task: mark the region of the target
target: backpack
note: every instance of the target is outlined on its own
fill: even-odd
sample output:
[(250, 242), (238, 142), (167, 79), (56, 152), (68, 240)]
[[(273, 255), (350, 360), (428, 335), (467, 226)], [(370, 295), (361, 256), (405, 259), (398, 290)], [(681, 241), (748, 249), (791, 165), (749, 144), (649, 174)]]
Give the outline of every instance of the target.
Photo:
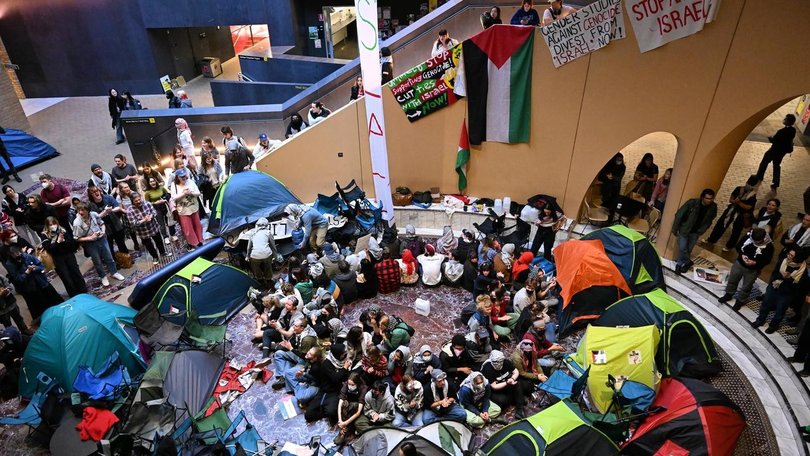
[(432, 196), (429, 190), (422, 192), (413, 192), (413, 201), (416, 202), (429, 205), (432, 204)]
[(392, 314), (388, 316), (392, 324), (391, 325), (392, 330), (403, 325), (405, 330), (407, 331), (410, 336), (414, 336), (415, 332), (415, 329), (409, 325), (401, 318)]

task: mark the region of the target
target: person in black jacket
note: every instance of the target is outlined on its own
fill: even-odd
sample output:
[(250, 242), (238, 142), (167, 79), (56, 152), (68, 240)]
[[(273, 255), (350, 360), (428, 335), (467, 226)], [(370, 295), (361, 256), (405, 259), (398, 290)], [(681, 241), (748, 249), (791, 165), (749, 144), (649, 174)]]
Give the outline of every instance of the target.
[(319, 394), (311, 401), (305, 413), (306, 422), (311, 422), (327, 418), (333, 427), (337, 424), (338, 416), (337, 412), (339, 401), (339, 394), (345, 381), (348, 379), (352, 361), (348, 359), (345, 344), (337, 344), (332, 346), (330, 352), (322, 363), (320, 384), (321, 386)]
[(450, 379), (455, 385), (459, 385), (468, 375), (479, 368), (479, 364), (476, 362), (467, 348), (467, 342), (463, 334), (455, 334), (450, 343), (445, 345), (440, 352), (440, 358), (442, 369), (448, 375)]
[(225, 176), (238, 173), (249, 170), (255, 159), (251, 151), (239, 143), (238, 139), (231, 139), (227, 144), (228, 149), (225, 155)]
[(87, 287), (77, 262), (75, 253), (78, 249), (78, 244), (75, 240), (71, 231), (65, 229), (59, 225), (58, 220), (54, 217), (48, 217), (45, 221), (45, 229), (43, 232), (43, 239), (42, 246), (50, 255), (54, 262), (54, 269), (62, 281), (69, 296), (72, 297), (87, 292)]
[(781, 167), (781, 163), (785, 155), (793, 151), (793, 140), (796, 134), (796, 130), (794, 126), (796, 119), (793, 114), (787, 114), (783, 121), (784, 127), (777, 131), (775, 135), (768, 138), (772, 145), (765, 153), (759, 165), (756, 175), (759, 181), (764, 180), (764, 175), (769, 163), (773, 162), (773, 177), (771, 187), (774, 190), (780, 186)]
[(394, 71), (392, 53), (389, 47), (382, 47), (380, 51), (381, 55), (381, 83), (385, 84), (391, 81), (394, 77)]
[[(0, 156), (6, 163), (8, 167), (8, 171), (0, 163), (0, 176), (2, 176), (2, 184), (6, 184), (10, 180), (8, 176), (11, 174), (17, 182), (22, 182), (22, 179), (18, 176), (17, 171), (5, 146), (1, 137), (0, 138)], [(5, 129), (0, 126), (0, 135), (1, 135), (6, 133)]]
[(485, 30), (494, 25), (503, 23), (501, 17), (501, 12), (499, 6), (494, 6), (488, 11), (483, 13), (480, 17), (480, 21), (482, 26)]
[(771, 334), (777, 331), (791, 302), (798, 296), (800, 291), (799, 284), (805, 274), (806, 268), (805, 257), (796, 246), (791, 246), (786, 249), (787, 253), (785, 258), (778, 262), (771, 275), (757, 319), (751, 325), (756, 328), (764, 324), (769, 313), (775, 310), (775, 314), (765, 332)]
[(726, 303), (733, 298), (742, 279), (742, 287), (739, 291), (736, 302), (733, 306), (734, 310), (739, 310), (748, 297), (758, 276), (763, 268), (773, 259), (774, 247), (770, 238), (764, 229), (758, 227), (751, 230), (748, 236), (739, 241), (736, 247), (738, 257), (731, 269), (724, 295), (719, 299), (719, 303)]
[(126, 100), (118, 93), (116, 89), (110, 89), (109, 92), (108, 107), (110, 116), (112, 120), (112, 128), (116, 130), (116, 145), (125, 142), (125, 139), (121, 122), (120, 117), (122, 111), (127, 109), (126, 104)]
[(340, 295), (343, 299), (343, 305), (349, 304), (355, 301), (358, 297), (357, 278), (357, 274), (353, 271), (351, 271), (350, 266), (344, 259), (338, 262), (338, 273), (333, 279), (340, 289)]
[(124, 91), (123, 94), (124, 100), (125, 98), (126, 105), (125, 109), (130, 110), (139, 110), (143, 109), (142, 104), (139, 100), (133, 97), (129, 91)]

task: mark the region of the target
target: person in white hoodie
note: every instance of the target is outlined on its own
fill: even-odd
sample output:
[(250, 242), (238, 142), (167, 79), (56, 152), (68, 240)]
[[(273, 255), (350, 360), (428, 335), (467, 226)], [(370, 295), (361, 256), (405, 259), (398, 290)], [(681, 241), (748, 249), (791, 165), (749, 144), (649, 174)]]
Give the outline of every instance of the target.
[(427, 286), (435, 286), (441, 283), (442, 275), (442, 270), (441, 266), (445, 259), (444, 255), (437, 253), (435, 247), (431, 244), (425, 244), (425, 252), (417, 257), (417, 260), (421, 266), (422, 270), (421, 279), (422, 283)]
[(256, 279), (261, 283), (266, 286), (272, 283), (272, 264), (279, 256), (274, 240), (273, 234), (268, 221), (266, 218), (260, 218), (256, 223), (255, 228), (251, 231), (248, 243), (247, 251), (251, 269)]

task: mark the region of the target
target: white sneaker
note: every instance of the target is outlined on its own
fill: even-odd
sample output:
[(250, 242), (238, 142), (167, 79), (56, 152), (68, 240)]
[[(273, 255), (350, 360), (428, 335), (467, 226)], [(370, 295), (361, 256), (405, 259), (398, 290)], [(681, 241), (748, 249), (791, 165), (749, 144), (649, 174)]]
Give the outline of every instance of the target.
[(171, 236), (171, 240), (172, 242), (176, 242), (178, 241), (178, 237), (176, 236)]
[(111, 276), (117, 280), (121, 281), (125, 280), (125, 277), (119, 273), (116, 273)]
[(101, 279), (102, 286), (106, 287), (110, 286), (110, 283), (107, 277), (106, 276)]
[(168, 238), (164, 238), (164, 243), (168, 245), (169, 244), (172, 242), (170, 238), (166, 237)]

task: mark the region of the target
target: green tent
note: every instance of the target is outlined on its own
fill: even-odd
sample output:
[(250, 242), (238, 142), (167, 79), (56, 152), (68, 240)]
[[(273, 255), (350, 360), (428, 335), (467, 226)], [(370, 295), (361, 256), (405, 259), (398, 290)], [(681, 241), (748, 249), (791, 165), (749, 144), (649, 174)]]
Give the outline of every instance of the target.
[(594, 231), (582, 236), (582, 240), (598, 240), (602, 241), (605, 251), (610, 259), (617, 267), (629, 285), (634, 295), (648, 292), (656, 288), (666, 289), (661, 259), (653, 244), (643, 235), (623, 225), (615, 225)]
[(68, 392), (72, 392), (74, 381), (81, 366), (87, 366), (94, 371), (102, 367), (112, 354), (117, 352), (121, 363), (126, 367), (133, 378), (144, 372), (146, 366), (138, 350), (138, 339), (132, 322), (136, 313), (135, 309), (104, 301), (87, 294), (81, 294), (59, 305), (48, 309), (41, 318), (41, 324), (29, 343), (23, 358), (19, 384), (21, 397), (29, 397), (36, 392), (38, 372), (42, 372), (53, 378)]
[(485, 456), (542, 456), (575, 455), (601, 456), (616, 455), (620, 452), (618, 447), (605, 435), (587, 423), (576, 405), (567, 400), (563, 400), (532, 416), (506, 426), (490, 437), (480, 450)]
[(602, 413), (606, 412), (610, 406), (613, 396), (613, 391), (607, 384), (609, 374), (618, 380), (630, 380), (656, 391), (661, 378), (656, 366), (655, 357), (659, 343), (660, 335), (658, 328), (652, 325), (635, 328), (625, 327), (601, 327), (589, 325), (579, 345), (575, 359), (585, 369), (590, 368), (588, 380), (588, 392), (594, 406)]
[(636, 327), (654, 325), (661, 331), (662, 335), (655, 361), (665, 376), (683, 376), (695, 378), (705, 378), (719, 373), (722, 368), (714, 343), (702, 324), (680, 303), (661, 289), (656, 289), (648, 293), (625, 298), (609, 306), (592, 325), (597, 326), (612, 327), (623, 326)]

